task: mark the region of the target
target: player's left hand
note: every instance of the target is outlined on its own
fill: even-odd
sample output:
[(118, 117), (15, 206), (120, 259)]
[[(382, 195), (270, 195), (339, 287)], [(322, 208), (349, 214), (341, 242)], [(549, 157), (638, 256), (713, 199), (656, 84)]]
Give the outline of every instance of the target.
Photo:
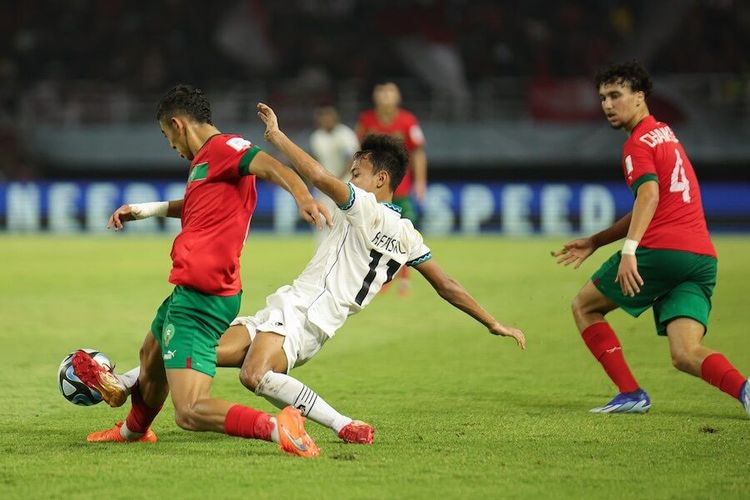
[(639, 273), (637, 267), (637, 258), (633, 255), (622, 255), (615, 282), (619, 283), (623, 294), (627, 296), (633, 297), (640, 292), (640, 288), (645, 284)]
[(511, 337), (515, 339), (517, 343), (522, 350), (526, 350), (526, 341), (525, 336), (521, 330), (516, 328), (507, 326), (500, 323), (497, 323), (490, 328), (489, 329), (490, 333), (494, 335)]
[(322, 229), (324, 224), (330, 228), (333, 227), (333, 220), (329, 209), (322, 203), (314, 199), (309, 200), (301, 203), (299, 207), (299, 212), (302, 218), (307, 222), (313, 225), (315, 225), (318, 230)]
[(274, 133), (280, 131), (277, 117), (272, 109), (268, 105), (259, 102), (257, 105), (258, 115), (266, 126), (266, 129), (264, 133), (264, 138), (269, 141)]

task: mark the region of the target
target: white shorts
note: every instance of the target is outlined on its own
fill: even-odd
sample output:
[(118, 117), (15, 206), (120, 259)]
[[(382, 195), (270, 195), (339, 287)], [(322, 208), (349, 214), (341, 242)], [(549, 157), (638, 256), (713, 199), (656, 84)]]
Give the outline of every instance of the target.
[(328, 339), (327, 335), (307, 320), (307, 308), (312, 299), (294, 293), (291, 286), (285, 286), (280, 288), (273, 294), (267, 297), (267, 306), (252, 316), (238, 317), (233, 320), (231, 325), (244, 325), (247, 329), (252, 342), (257, 332), (271, 332), (284, 336), (283, 349), (288, 360), (287, 373), (294, 367), (302, 366), (317, 353)]

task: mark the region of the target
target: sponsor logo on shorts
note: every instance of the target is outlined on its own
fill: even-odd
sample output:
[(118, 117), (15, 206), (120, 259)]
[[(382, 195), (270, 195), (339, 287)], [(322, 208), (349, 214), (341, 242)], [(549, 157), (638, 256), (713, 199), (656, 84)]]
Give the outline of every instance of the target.
[(163, 360), (171, 360), (175, 357), (176, 353), (176, 350), (172, 351), (173, 350), (169, 350), (164, 354), (163, 355)]

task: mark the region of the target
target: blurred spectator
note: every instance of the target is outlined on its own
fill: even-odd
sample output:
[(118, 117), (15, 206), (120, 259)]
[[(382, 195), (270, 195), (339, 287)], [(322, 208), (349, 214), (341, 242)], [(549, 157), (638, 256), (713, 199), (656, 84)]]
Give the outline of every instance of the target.
[[(344, 124), (340, 123), (337, 110), (332, 106), (327, 105), (318, 107), (315, 112), (316, 130), (311, 134), (310, 141), (311, 151), (318, 162), (330, 172), (338, 178), (344, 180), (348, 179), (353, 155), (359, 148), (359, 141), (353, 130)], [(332, 214), (337, 209), (329, 197), (320, 193), (315, 193), (318, 199), (327, 205)], [(322, 241), (323, 233), (318, 231), (318, 242)]]
[(313, 155), (326, 169), (338, 178), (343, 180), (348, 177), (352, 158), (359, 147), (359, 141), (353, 130), (344, 124), (340, 123), (337, 110), (332, 106), (321, 106), (315, 110), (315, 119), (317, 127), (310, 137), (310, 144)]
[[(369, 94), (369, 85), (387, 75), (398, 80), (415, 75), (420, 81), (408, 91), (431, 100), (430, 108), (438, 118), (462, 117), (472, 105), (485, 80), (514, 77), (533, 82), (587, 76), (608, 60), (638, 57), (658, 73), (722, 73), (739, 80), (727, 85), (727, 97), (746, 101), (745, 80), (750, 64), (750, 2), (738, 0), (674, 0), (653, 3), (646, 0), (565, 0), (553, 3), (542, 0), (383, 0), (375, 3), (362, 0), (243, 0), (132, 2), (121, 0), (28, 0), (21, 2), (0, 2), (0, 116), (21, 113), (19, 94), (27, 100), (35, 118), (49, 116), (72, 122), (92, 119), (100, 121), (131, 114), (128, 107), (132, 99), (148, 100), (175, 81), (186, 81), (210, 89), (227, 89), (241, 81), (266, 90), (276, 101), (296, 107), (338, 95), (342, 89), (361, 98)], [(92, 95), (91, 90), (103, 88), (103, 97)], [(103, 101), (124, 98), (124, 105)], [(303, 110), (297, 122), (302, 123), (309, 110)]]

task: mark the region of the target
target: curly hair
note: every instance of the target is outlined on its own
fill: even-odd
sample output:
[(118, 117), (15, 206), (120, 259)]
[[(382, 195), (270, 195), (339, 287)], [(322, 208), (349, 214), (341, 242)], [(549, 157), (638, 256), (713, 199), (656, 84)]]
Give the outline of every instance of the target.
[(597, 90), (603, 85), (615, 83), (628, 84), (633, 92), (643, 91), (646, 97), (650, 96), (653, 86), (652, 80), (646, 70), (636, 59), (622, 63), (613, 64), (598, 71), (595, 77), (595, 82)]
[(405, 175), (409, 160), (408, 154), (402, 141), (386, 135), (379, 135), (373, 134), (365, 137), (358, 152), (354, 154), (354, 159), (367, 157), (373, 165), (373, 173), (383, 170), (387, 171), (390, 176), (390, 187), (392, 191), (395, 191)]
[(158, 121), (168, 119), (177, 114), (184, 114), (200, 123), (212, 124), (210, 103), (202, 90), (186, 84), (178, 84), (169, 90), (160, 100), (157, 107), (156, 117)]

